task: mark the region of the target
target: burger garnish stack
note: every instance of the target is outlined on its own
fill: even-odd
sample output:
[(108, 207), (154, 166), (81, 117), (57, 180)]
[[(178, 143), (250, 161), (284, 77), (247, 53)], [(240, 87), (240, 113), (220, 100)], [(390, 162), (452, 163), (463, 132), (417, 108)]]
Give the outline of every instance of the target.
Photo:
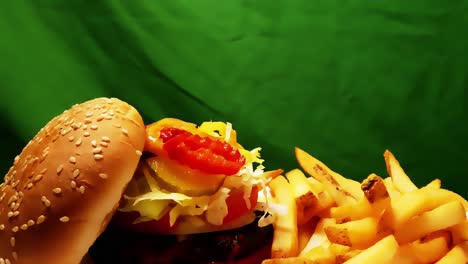
[(146, 126), (137, 110), (125, 102), (114, 98), (98, 98), (74, 106), (50, 121), (24, 148), (6, 175), (0, 187), (0, 263), (79, 263), (85, 260), (95, 263), (250, 263), (258, 263), (268, 257), (272, 234), (271, 221), (275, 212), (268, 200), (270, 195), (266, 187), (270, 179), (281, 174), (282, 170), (264, 171), (258, 148), (248, 151), (237, 142), (236, 132), (228, 122), (204, 122), (199, 126), (176, 119), (167, 118)]

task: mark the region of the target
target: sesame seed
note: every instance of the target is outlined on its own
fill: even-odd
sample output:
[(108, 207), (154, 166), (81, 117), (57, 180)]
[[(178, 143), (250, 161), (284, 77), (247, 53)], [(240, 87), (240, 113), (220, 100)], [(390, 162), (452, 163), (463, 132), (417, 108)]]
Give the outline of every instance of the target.
[(86, 117), (91, 117), (93, 114), (93, 112), (91, 111), (87, 111), (86, 113)]
[(12, 210), (17, 211), (18, 207), (19, 209), (20, 203), (18, 203), (20, 202), (16, 203), (15, 204), (12, 208)]
[(76, 178), (80, 173), (79, 169), (75, 169), (73, 172), (73, 177)]
[(5, 264), (11, 264), (11, 262), (7, 257), (5, 260)]
[(68, 216), (64, 216), (59, 219), (60, 221), (65, 223), (68, 222), (69, 222), (70, 218)]
[(98, 128), (98, 126), (96, 125), (92, 125), (89, 127), (93, 130), (97, 130)]
[(41, 200), (44, 205), (44, 206), (49, 207), (50, 207), (51, 203), (44, 195), (43, 197), (42, 195)]
[(20, 180), (16, 180), (18, 181), (12, 183), (11, 187), (14, 188), (19, 184)]
[(107, 120), (112, 120), (113, 117), (110, 115), (106, 115), (105, 118)]
[(123, 127), (119, 124), (113, 124), (113, 126), (115, 126), (116, 128), (120, 128)]
[(74, 189), (78, 186), (77, 185), (76, 182), (72, 180), (70, 184), (71, 188)]
[(91, 143), (92, 146), (95, 147), (97, 146), (97, 141), (96, 140), (92, 140)]
[(101, 140), (104, 142), (110, 142), (110, 138), (106, 136), (102, 136), (104, 137), (101, 137)]
[(33, 226), (35, 224), (34, 220), (31, 219), (27, 221), (27, 225), (29, 226)]
[(91, 135), (90, 134), (88, 131), (85, 131), (83, 134), (83, 136), (87, 137)]
[(43, 223), (45, 221), (46, 217), (44, 215), (40, 215), (37, 219), (36, 223), (39, 224)]
[(62, 192), (61, 188), (55, 188), (51, 191), (55, 194), (60, 194)]
[(82, 194), (84, 194), (85, 190), (85, 186), (80, 186), (78, 189), (78, 191)]
[(18, 216), (20, 213), (19, 211), (14, 211), (13, 214), (14, 217)]
[(31, 189), (33, 187), (33, 183), (28, 183), (26, 187), (27, 189)]
[(103, 120), (104, 118), (104, 116), (100, 115), (97, 119), (98, 122)]
[(121, 131), (125, 136), (128, 136), (128, 130), (127, 130), (124, 128), (122, 128)]
[(108, 145), (108, 143), (106, 142), (100, 142), (100, 145), (103, 147), (107, 147)]
[(85, 124), (89, 124), (93, 122), (92, 121), (90, 118), (85, 118), (84, 121)]
[(10, 218), (14, 216), (14, 213), (11, 211), (10, 210), (7, 214), (7, 217)]
[(142, 152), (140, 150), (136, 150), (136, 154), (139, 156), (142, 156)]
[(0, 258), (0, 264), (6, 264), (4, 259), (2, 258)]
[(12, 233), (13, 232), (15, 233), (19, 231), (19, 227), (18, 226), (14, 226), (12, 229)]
[(62, 163), (61, 165), (58, 166), (57, 171), (57, 176), (58, 174), (59, 176), (62, 171), (64, 167)]
[(81, 145), (82, 141), (82, 139), (80, 138), (78, 138), (75, 143), (75, 144), (77, 147)]
[(5, 229), (5, 225), (4, 224), (0, 224), (0, 231), (4, 230)]
[(35, 182), (40, 181), (43, 177), (43, 175), (41, 174), (39, 174), (35, 176), (33, 180)]
[(97, 154), (102, 153), (102, 148), (101, 147), (97, 147), (93, 149), (93, 154)]
[(81, 127), (82, 123), (81, 125), (81, 122), (76, 123), (72, 124), (72, 128), (75, 130), (76, 130)]
[(63, 136), (70, 132), (71, 129), (63, 129), (62, 131), (61, 129), (60, 135)]
[(83, 125), (83, 130), (87, 130), (88, 126), (89, 125), (84, 124), (86, 125)]
[(99, 177), (103, 179), (107, 179), (108, 177), (109, 176), (105, 173), (101, 173), (100, 172)]
[(103, 157), (103, 155), (101, 154), (94, 154), (94, 159), (97, 160), (101, 160)]
[(47, 157), (48, 153), (48, 152), (49, 151), (45, 152), (41, 155), (40, 162), (41, 162)]
[(77, 163), (76, 162), (76, 158), (73, 156), (72, 155), (69, 159), (69, 162), (73, 164)]
[(16, 199), (18, 199), (16, 195), (12, 195), (9, 199), (7, 204), (9, 205), (14, 202), (18, 200)]
[(18, 259), (18, 255), (17, 252), (12, 252), (12, 255), (15, 261), (19, 260)]
[(11, 247), (15, 247), (15, 237), (11, 237), (10, 239), (10, 243)]
[(27, 224), (23, 224), (20, 228), (23, 230), (27, 230), (29, 226)]
[(70, 142), (74, 141), (74, 136), (69, 136), (68, 139)]
[(47, 168), (45, 168), (41, 170), (39, 174), (45, 174), (47, 172)]

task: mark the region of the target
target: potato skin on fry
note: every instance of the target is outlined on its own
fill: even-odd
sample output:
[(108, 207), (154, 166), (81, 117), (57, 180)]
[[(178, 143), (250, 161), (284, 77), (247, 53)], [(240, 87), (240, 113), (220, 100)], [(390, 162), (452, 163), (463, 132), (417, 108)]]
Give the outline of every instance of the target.
[(375, 174), (370, 174), (367, 179), (365, 179), (361, 185), (361, 189), (363, 190), (365, 196), (368, 200), (371, 203), (375, 203), (374, 202), (379, 200), (388, 198), (389, 194), (385, 186), (384, 180), (380, 177)]

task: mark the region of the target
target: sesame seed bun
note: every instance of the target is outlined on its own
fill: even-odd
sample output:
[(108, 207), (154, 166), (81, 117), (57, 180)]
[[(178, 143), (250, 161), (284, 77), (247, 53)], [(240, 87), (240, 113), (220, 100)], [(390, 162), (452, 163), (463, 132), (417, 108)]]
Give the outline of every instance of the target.
[(145, 139), (145, 129), (142, 118), (135, 108), (118, 99), (98, 98), (75, 106), (51, 120), (27, 145), (15, 160), (0, 187), (0, 264), (7, 263), (79, 263), (99, 235), (104, 230), (115, 211), (124, 189), (132, 177), (142, 153)]

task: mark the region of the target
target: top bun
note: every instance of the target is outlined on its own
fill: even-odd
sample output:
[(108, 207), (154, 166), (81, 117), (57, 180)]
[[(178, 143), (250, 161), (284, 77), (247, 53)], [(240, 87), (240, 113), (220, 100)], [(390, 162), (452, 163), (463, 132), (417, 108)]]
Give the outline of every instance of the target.
[(108, 224), (117, 207), (122, 194), (132, 177), (142, 153), (145, 139), (145, 127), (141, 116), (135, 108), (120, 100), (113, 98), (98, 98), (75, 106), (53, 119), (26, 145), (21, 154), (14, 159), (14, 163), (6, 175), (0, 187), (0, 263), (79, 263), (95, 240)]

